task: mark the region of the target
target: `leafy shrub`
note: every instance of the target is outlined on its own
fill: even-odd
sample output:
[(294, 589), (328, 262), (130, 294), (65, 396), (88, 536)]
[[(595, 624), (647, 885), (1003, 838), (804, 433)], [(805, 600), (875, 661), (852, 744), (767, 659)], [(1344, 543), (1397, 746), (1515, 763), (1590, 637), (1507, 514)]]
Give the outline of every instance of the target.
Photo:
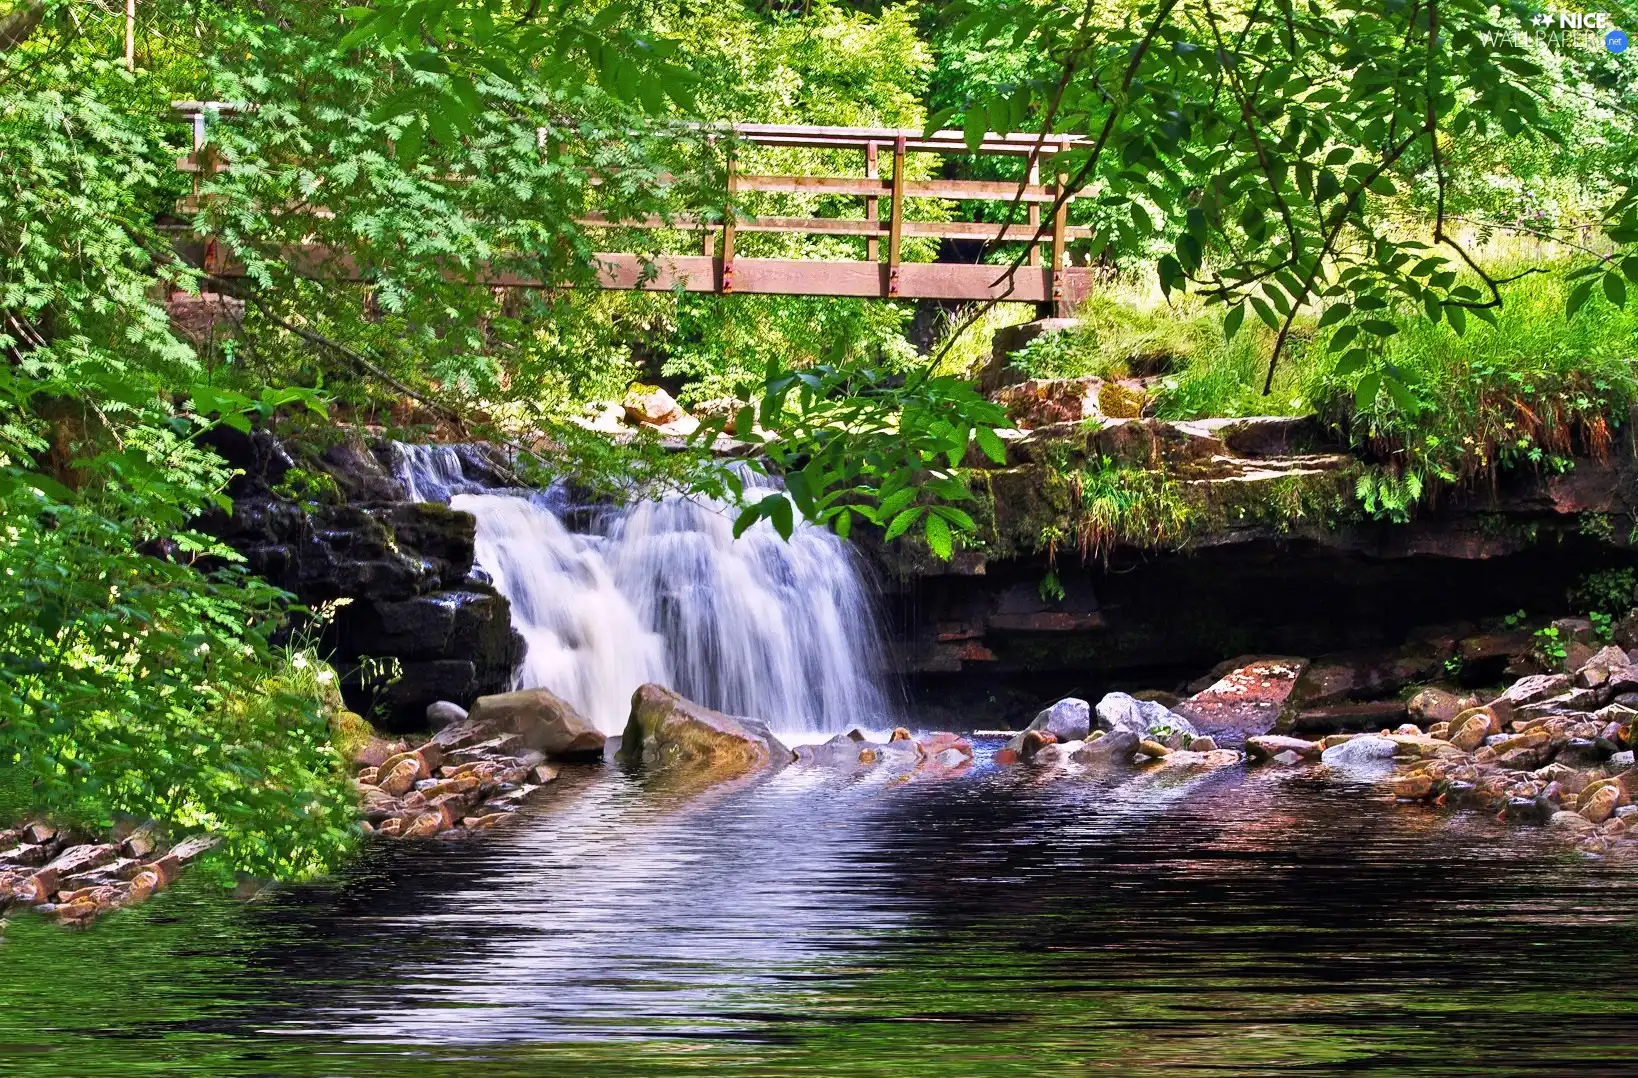
[(1597, 613), (1609, 617), (1619, 617), (1631, 609), (1638, 597), (1638, 572), (1631, 568), (1612, 568), (1589, 572), (1577, 580), (1570, 589), (1568, 598), (1574, 609), (1591, 614)]

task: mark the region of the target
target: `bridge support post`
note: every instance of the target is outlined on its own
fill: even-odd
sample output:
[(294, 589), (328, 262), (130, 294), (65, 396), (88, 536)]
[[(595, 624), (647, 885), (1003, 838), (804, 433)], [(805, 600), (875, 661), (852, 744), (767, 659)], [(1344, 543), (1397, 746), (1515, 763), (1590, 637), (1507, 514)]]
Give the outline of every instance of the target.
[(732, 147), (729, 148), (727, 160), (726, 193), (723, 222), (722, 263), (720, 290), (723, 294), (730, 294), (734, 291), (733, 268), (735, 237), (735, 219), (734, 196), (736, 189), (736, 164)]
[(1063, 318), (1070, 316), (1064, 293), (1065, 246), (1068, 202), (1067, 191), (1068, 176), (1059, 171), (1055, 191), (1054, 213), (1052, 234), (1050, 275), (1053, 316)]
[(899, 293), (899, 268), (901, 260), (901, 237), (903, 221), (906, 184), (905, 174), (906, 137), (902, 133), (897, 136), (894, 153), (892, 198), (889, 231), (888, 283), (887, 298), (896, 298)]
[[(880, 179), (878, 148), (878, 143), (873, 140), (866, 142), (865, 154), (866, 158), (866, 179)], [(873, 194), (865, 198), (865, 220), (874, 223), (879, 222), (879, 198)], [(876, 262), (880, 261), (880, 240), (874, 233), (867, 238), (867, 248), (866, 255), (867, 261)]]
[[(1030, 202), (1028, 206), (1028, 222), (1032, 236), (1038, 234), (1041, 221), (1040, 203)], [(1041, 245), (1031, 241), (1028, 252), (1028, 265), (1039, 267), (1042, 263)], [(1029, 165), (1028, 182), (1031, 187), (1039, 185), (1039, 161), (1032, 158)]]

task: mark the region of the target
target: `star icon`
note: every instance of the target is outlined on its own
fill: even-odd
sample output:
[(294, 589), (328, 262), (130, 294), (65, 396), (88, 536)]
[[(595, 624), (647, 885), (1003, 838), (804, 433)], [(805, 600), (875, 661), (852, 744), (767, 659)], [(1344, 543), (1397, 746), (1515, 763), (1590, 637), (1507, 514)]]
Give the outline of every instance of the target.
[(1552, 18), (1551, 14), (1546, 12), (1534, 15), (1531, 20), (1532, 24), (1538, 26), (1547, 26), (1552, 22)]

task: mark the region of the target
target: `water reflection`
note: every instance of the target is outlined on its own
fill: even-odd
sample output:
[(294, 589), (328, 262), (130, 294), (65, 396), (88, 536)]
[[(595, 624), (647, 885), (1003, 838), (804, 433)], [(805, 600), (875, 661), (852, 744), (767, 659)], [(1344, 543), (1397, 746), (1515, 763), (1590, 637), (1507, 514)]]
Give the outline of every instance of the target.
[(656, 792), (614, 772), (569, 775), (526, 825), (460, 845), (382, 847), (336, 882), (240, 907), (193, 888), (79, 934), (21, 917), (0, 952), (0, 1074), (375, 1075), (402, 1073), (636, 1075), (675, 1069), (754, 1075), (1283, 1074), (1291, 1071), (1409, 1075), (1629, 1073), (1632, 927), (1638, 894), (1629, 870), (1566, 858), (1542, 836), (1384, 802), (1371, 785), (1236, 768), (1204, 776), (1057, 781), (985, 766), (942, 785), (792, 769), (761, 785), (688, 797)]

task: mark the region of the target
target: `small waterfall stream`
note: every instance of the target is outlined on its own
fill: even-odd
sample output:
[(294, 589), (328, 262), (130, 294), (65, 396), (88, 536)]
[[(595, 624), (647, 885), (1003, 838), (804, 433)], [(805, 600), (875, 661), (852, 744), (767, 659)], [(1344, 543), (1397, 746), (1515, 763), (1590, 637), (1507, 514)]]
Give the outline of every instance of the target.
[(764, 520), (735, 541), (730, 509), (705, 498), (674, 496), (607, 509), (587, 533), (572, 532), (563, 524), (552, 492), (495, 492), (468, 482), (453, 447), (398, 445), (397, 471), (415, 499), (446, 501), (477, 519), (476, 561), (511, 604), (514, 624), (528, 644), (516, 687), (545, 687), (572, 702), (607, 733), (624, 728), (633, 689), (648, 681), (668, 685), (691, 699), (727, 713), (761, 718), (782, 734), (815, 734), (889, 722), (891, 709), (882, 688), (883, 653), (871, 597), (849, 547), (826, 530), (801, 524), (787, 543)]

